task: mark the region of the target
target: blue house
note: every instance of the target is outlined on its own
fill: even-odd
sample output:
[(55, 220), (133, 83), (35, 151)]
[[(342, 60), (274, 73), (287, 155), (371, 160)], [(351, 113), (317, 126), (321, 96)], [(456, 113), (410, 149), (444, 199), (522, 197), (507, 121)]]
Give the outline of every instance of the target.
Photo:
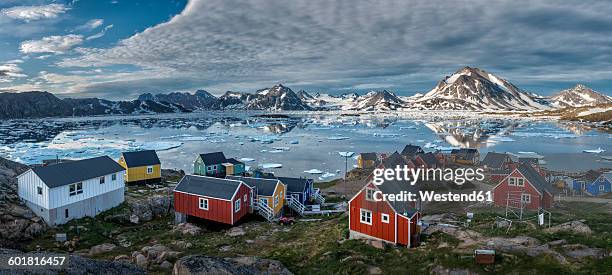
[(587, 191), (587, 186), (601, 176), (601, 173), (597, 171), (593, 170), (589, 170), (581, 177), (577, 178), (573, 180), (571, 185), (571, 189), (577, 192), (580, 192)]
[(312, 197), (314, 192), (313, 181), (312, 179), (303, 178), (281, 177), (277, 177), (283, 184), (287, 185), (287, 189), (286, 193), (287, 197), (293, 197), (299, 201), (300, 203), (305, 205), (308, 204)]
[(612, 188), (612, 172), (607, 172), (602, 174), (596, 179), (592, 182), (586, 185), (586, 192), (587, 192), (592, 195), (599, 195), (611, 192)]

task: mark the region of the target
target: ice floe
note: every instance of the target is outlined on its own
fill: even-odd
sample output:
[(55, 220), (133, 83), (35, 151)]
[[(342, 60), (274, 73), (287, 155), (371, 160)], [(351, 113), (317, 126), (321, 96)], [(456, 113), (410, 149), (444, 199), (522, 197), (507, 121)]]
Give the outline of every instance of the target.
[(323, 172), (323, 171), (316, 169), (312, 169), (304, 171), (304, 173), (313, 174), (322, 174)]
[(279, 163), (263, 163), (265, 164), (261, 164), (261, 167), (265, 169), (280, 168), (282, 168), (283, 165)]

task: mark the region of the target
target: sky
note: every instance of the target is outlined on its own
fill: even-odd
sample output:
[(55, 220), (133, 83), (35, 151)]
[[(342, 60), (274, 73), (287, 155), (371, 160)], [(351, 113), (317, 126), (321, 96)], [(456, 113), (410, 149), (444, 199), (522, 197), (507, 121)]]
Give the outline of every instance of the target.
[(441, 79), (465, 66), (478, 67), (506, 79), (527, 91), (548, 95), (581, 83), (612, 96), (612, 5), (607, 1), (575, 0), (558, 1), (476, 0), (419, 1), (305, 0), (280, 1), (260, 0), (241, 1), (227, 0), (73, 0), (1, 0), (0, 5), (0, 91), (13, 92), (39, 90), (52, 92), (61, 97), (97, 97), (111, 99), (133, 99), (142, 93), (206, 90), (216, 95), (229, 91), (251, 92), (280, 83), (293, 89), (336, 94), (386, 89), (404, 95), (430, 91)]

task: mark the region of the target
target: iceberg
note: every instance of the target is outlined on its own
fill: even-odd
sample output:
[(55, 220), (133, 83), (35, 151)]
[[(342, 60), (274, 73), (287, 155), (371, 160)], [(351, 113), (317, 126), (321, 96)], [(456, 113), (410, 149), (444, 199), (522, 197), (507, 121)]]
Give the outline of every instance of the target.
[(265, 169), (278, 168), (282, 168), (282, 164), (276, 163), (263, 163), (265, 164), (261, 164), (261, 167)]
[(335, 174), (327, 172), (326, 173), (318, 177), (319, 180), (324, 180), (335, 176)]
[(251, 162), (255, 160), (256, 159), (250, 158), (240, 158), (239, 160), (242, 162)]
[(313, 174), (320, 174), (324, 173), (320, 170), (316, 169), (312, 169), (304, 171), (304, 173)]
[(329, 140), (344, 140), (349, 139), (349, 137), (343, 136), (333, 136), (326, 138)]
[(582, 150), (582, 152), (586, 153), (590, 153), (597, 154), (605, 152), (607, 150), (602, 149), (599, 147), (596, 149), (586, 150)]

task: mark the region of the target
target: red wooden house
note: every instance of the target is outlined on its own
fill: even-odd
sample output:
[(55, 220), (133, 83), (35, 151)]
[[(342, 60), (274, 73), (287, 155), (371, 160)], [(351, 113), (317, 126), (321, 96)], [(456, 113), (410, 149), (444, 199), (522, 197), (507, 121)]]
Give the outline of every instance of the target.
[(523, 163), (516, 168), (497, 185), (493, 189), (493, 197), (495, 206), (503, 206), (520, 207), (522, 203), (525, 209), (538, 210), (541, 208), (546, 209), (551, 208), (553, 201), (553, 191), (552, 187), (536, 169), (530, 163)]
[[(418, 202), (394, 201), (374, 201), (374, 192), (379, 191), (385, 194), (397, 194), (403, 191), (413, 192), (418, 192), (417, 188), (418, 184), (413, 186), (405, 182), (395, 181), (386, 181), (381, 185), (373, 185), (371, 175), (366, 184), (349, 202), (349, 229), (351, 238), (364, 238), (381, 240), (386, 242), (409, 247), (417, 246), (419, 241), (420, 232), (420, 228), (417, 224), (421, 217), (421, 213), (417, 209)], [(388, 158), (383, 160), (378, 168), (394, 168), (399, 165), (402, 166), (407, 163), (405, 159), (396, 152)]]
[(192, 175), (185, 175), (174, 189), (174, 198), (175, 218), (176, 222), (185, 222), (189, 216), (225, 224), (233, 225), (243, 217), (252, 211), (252, 189), (242, 181)]

